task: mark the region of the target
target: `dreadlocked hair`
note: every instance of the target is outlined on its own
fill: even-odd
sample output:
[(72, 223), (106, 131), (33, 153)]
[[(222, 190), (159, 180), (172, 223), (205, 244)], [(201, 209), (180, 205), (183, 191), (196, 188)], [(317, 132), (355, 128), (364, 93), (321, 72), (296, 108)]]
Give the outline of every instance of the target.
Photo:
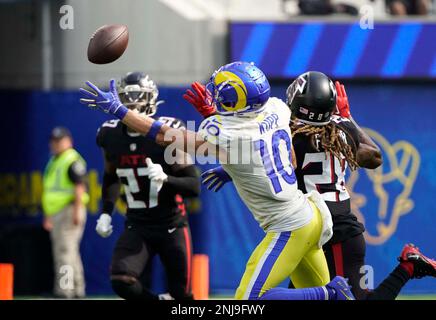
[[(350, 135), (347, 132), (340, 129), (332, 122), (326, 125), (321, 126), (317, 126), (306, 124), (296, 123), (291, 121), (292, 136), (299, 134), (304, 134), (307, 136), (311, 136), (311, 140), (314, 147), (320, 151), (321, 147), (324, 152), (329, 152), (337, 158), (341, 160), (344, 157), (350, 168), (353, 171), (359, 167), (356, 159), (356, 155), (351, 146), (341, 137), (340, 132), (344, 132), (346, 135)], [(319, 139), (319, 144), (315, 143), (315, 139)], [(356, 150), (356, 146), (354, 144), (354, 150)]]

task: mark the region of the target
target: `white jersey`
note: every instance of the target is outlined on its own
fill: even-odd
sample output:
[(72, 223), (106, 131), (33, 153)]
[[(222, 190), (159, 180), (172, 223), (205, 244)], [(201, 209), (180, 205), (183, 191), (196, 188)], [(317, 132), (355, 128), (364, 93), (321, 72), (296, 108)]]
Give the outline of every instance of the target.
[(313, 214), (304, 195), (297, 187), (297, 180), (292, 166), (291, 153), (292, 140), (289, 126), (290, 118), (290, 110), (284, 102), (276, 98), (270, 98), (266, 104), (262, 112), (252, 115), (232, 115), (226, 116), (214, 115), (204, 120), (200, 126), (199, 133), (203, 138), (213, 144), (218, 145), (227, 151), (228, 158), (226, 163), (220, 162), (224, 169), (231, 177), (240, 196), (264, 230), (274, 232), (292, 231), (306, 225), (311, 219)]

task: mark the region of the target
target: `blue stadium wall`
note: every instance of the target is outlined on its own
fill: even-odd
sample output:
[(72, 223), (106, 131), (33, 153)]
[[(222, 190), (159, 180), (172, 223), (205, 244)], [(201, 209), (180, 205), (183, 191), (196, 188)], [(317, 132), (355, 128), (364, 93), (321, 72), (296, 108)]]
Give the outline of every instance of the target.
[(308, 70), (314, 70), (321, 71), (335, 78), (388, 78), (392, 79), (409, 78), (436, 78), (436, 47), (434, 43), (434, 35), (436, 31), (436, 24), (432, 22), (409, 21), (393, 22), (375, 22), (373, 28), (361, 28), (359, 21), (355, 22), (324, 22), (316, 20), (304, 23), (298, 22), (238, 22), (230, 24), (230, 60), (254, 61), (270, 78), (286, 78), (293, 77)]
[[(430, 255), (436, 256), (436, 244), (433, 237), (436, 232), (436, 219), (433, 196), (436, 192), (436, 128), (434, 124), (436, 117), (436, 87), (431, 84), (414, 85), (410, 84), (347, 84), (354, 118), (364, 126), (382, 148), (385, 160), (382, 170), (375, 175), (362, 170), (349, 177), (355, 211), (366, 224), (368, 245), (366, 263), (373, 268), (376, 285), (396, 266), (396, 258), (405, 242), (413, 242)], [(86, 229), (81, 246), (86, 275), (88, 294), (112, 294), (108, 280), (111, 253), (116, 240), (123, 228), (123, 216), (116, 214), (114, 235), (107, 239), (101, 239), (94, 231), (98, 210), (99, 199), (97, 182), (101, 183), (102, 159), (100, 151), (95, 144), (96, 129), (109, 117), (98, 112), (88, 110), (78, 103), (78, 94), (74, 92), (0, 92), (0, 99), (3, 105), (2, 115), (4, 120), (0, 129), (2, 140), (2, 155), (0, 159), (0, 228), (14, 224), (41, 225), (41, 216), (37, 208), (38, 178), (49, 156), (47, 140), (51, 128), (57, 125), (64, 125), (71, 129), (76, 147), (86, 159), (90, 170), (94, 172), (91, 205)], [(204, 253), (210, 256), (210, 285), (212, 293), (232, 293), (237, 286), (250, 253), (262, 237), (263, 233), (240, 200), (233, 186), (229, 185), (217, 194), (202, 190), (200, 211), (190, 216), (193, 235), (195, 253)], [(166, 102), (160, 109), (159, 113), (178, 117), (187, 120), (201, 120), (190, 106), (181, 99), (183, 88), (161, 88), (161, 96)], [(423, 279), (410, 282), (404, 289), (404, 293), (436, 293), (435, 279)], [(277, 84), (273, 89), (273, 94), (283, 98), (286, 86)], [(158, 280), (155, 289), (164, 290), (163, 282)], [(156, 278), (162, 279), (162, 269), (157, 267)]]

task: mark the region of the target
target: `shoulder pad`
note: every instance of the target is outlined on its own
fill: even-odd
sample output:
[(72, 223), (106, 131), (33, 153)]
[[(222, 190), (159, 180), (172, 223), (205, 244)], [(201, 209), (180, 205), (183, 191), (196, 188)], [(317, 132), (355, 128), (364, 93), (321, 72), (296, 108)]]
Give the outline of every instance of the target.
[(103, 123), (99, 129), (99, 130), (103, 128), (115, 128), (120, 124), (120, 120), (116, 119), (112, 120), (109, 120)]
[(351, 121), (349, 119), (342, 117), (338, 115), (332, 115), (331, 120), (333, 122), (337, 124), (349, 122), (347, 123), (351, 123)]
[(213, 115), (203, 120), (199, 127), (199, 128), (198, 132), (200, 136), (202, 136), (205, 140), (215, 144), (217, 144), (218, 140), (219, 137), (223, 135), (223, 131), (222, 118), (220, 115)]
[(115, 120), (110, 120), (105, 122), (98, 128), (97, 132), (96, 141), (98, 146), (102, 147), (104, 144), (104, 138), (109, 130), (112, 130), (116, 128), (120, 125), (121, 121), (117, 119)]
[(359, 135), (358, 130), (351, 120), (336, 115), (332, 117), (332, 122), (342, 131), (349, 136), (347, 140), (350, 143), (355, 144), (357, 149), (359, 142)]
[(172, 117), (168, 117), (162, 116), (157, 119), (157, 120), (173, 128), (178, 129), (186, 129), (186, 125), (185, 122), (179, 119)]

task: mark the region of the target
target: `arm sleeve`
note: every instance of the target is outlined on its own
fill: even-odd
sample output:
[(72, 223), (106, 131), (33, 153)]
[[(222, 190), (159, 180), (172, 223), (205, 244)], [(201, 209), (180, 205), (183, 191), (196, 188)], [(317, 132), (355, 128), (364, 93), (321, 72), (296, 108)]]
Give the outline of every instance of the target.
[(68, 170), (68, 175), (69, 179), (74, 183), (72, 184), (80, 184), (85, 182), (86, 178), (86, 168), (84, 164), (80, 161), (74, 161), (70, 166)]
[(97, 145), (101, 148), (103, 152), (104, 162), (104, 169), (102, 185), (102, 213), (106, 213), (112, 215), (115, 205), (120, 193), (121, 184), (115, 170), (109, 170), (105, 167), (110, 166), (110, 162), (104, 148), (105, 132), (103, 126), (98, 129), (97, 133), (96, 140)]
[(178, 170), (173, 172), (173, 175), (168, 175), (168, 179), (166, 184), (173, 189), (178, 193), (183, 196), (188, 197), (197, 197), (200, 193), (200, 186), (199, 173), (197, 169), (194, 165), (191, 165), (179, 168)]
[(347, 133), (347, 138), (348, 144), (352, 146), (354, 145), (356, 149), (355, 152), (359, 148), (360, 142), (358, 130), (354, 124), (350, 121), (348, 120), (346, 121), (341, 121), (338, 125), (338, 127), (346, 133)]
[(118, 177), (115, 173), (111, 174), (105, 171), (103, 176), (102, 193), (102, 212), (107, 213), (111, 215), (115, 206), (115, 203), (118, 198), (120, 193), (120, 189), (121, 185)]

